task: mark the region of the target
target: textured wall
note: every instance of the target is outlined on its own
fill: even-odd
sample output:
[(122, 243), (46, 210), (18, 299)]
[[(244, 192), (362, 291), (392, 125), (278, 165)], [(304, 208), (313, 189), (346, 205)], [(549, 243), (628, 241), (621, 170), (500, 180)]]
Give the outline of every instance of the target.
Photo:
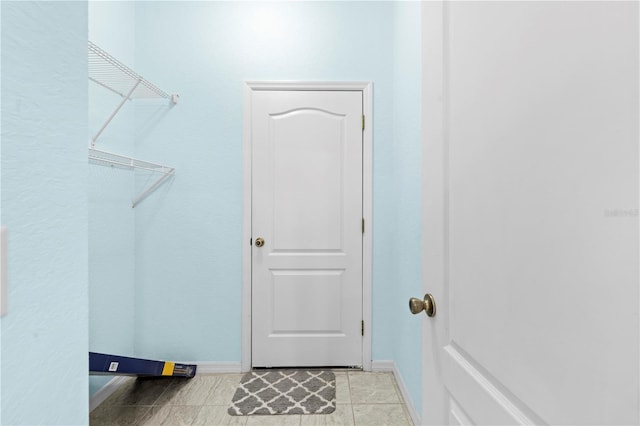
[[(1, 175), (2, 177), (2, 115), (1, 100), (0, 102), (0, 226), (2, 223), (2, 180)], [(2, 425), (1, 403), (2, 399), (2, 332), (2, 328), (1, 323), (2, 319), (0, 317), (0, 425)], [(2, 98), (2, 77), (1, 79), (2, 71), (2, 35), (1, 24), (0, 26), (0, 101)], [(2, 6), (0, 3), (0, 25), (2, 21)]]
[[(97, 2), (92, 8), (91, 34), (101, 34), (108, 49), (124, 48), (120, 34), (110, 34), (105, 23), (122, 12), (126, 30), (130, 18), (135, 16), (135, 60), (136, 70), (166, 91), (180, 93), (180, 104), (170, 109), (164, 101), (136, 101), (126, 107), (135, 110), (136, 157), (176, 166), (178, 174), (135, 209), (135, 354), (144, 357), (205, 361), (240, 361), (242, 169), (242, 89), (244, 80), (369, 80), (374, 82), (374, 184), (373, 359), (397, 361), (416, 404), (420, 405), (420, 385), (416, 368), (420, 368), (420, 358), (413, 340), (419, 332), (419, 322), (406, 313), (406, 298), (420, 293), (420, 206), (419, 83), (420, 28), (418, 3), (385, 2), (251, 3), (215, 2), (137, 2), (133, 12), (116, 2)], [(92, 227), (90, 237), (91, 272), (98, 262), (92, 256), (96, 241), (106, 242), (106, 249), (121, 253), (124, 234), (97, 236)], [(92, 344), (106, 333), (108, 315), (95, 315), (109, 305), (92, 298)], [(146, 177), (138, 174), (135, 185), (139, 191), (146, 183)], [(101, 207), (107, 212), (117, 209), (115, 199)], [(124, 216), (109, 222), (131, 226)], [(90, 208), (101, 205), (90, 197)], [(115, 175), (104, 180), (117, 184)]]
[[(0, 226), (2, 219), (2, 196), (1, 198), (2, 190), (2, 178), (1, 180), (2, 172), (2, 109), (0, 104)], [(2, 423), (1, 405), (2, 397), (2, 339), (2, 334), (1, 317), (0, 319), (0, 426)], [(2, 98), (2, 77), (1, 79), (2, 71), (2, 31), (0, 25), (0, 101)], [(2, 7), (0, 3), (0, 24), (2, 21)]]
[(410, 297), (422, 297), (421, 248), (421, 98), (421, 7), (419, 2), (397, 2), (395, 6), (394, 71), (394, 121), (393, 125), (394, 143), (394, 169), (396, 173), (395, 188), (393, 192), (396, 223), (393, 227), (393, 259), (390, 266), (394, 271), (392, 285), (386, 286), (374, 305), (374, 312), (388, 309), (389, 321), (394, 327), (385, 333), (386, 343), (379, 346), (389, 349), (393, 355), (383, 358), (395, 360), (410, 393), (417, 412), (421, 412), (421, 384), (422, 358), (420, 348), (422, 318), (410, 315), (407, 304)]
[[(131, 208), (131, 200), (134, 195), (134, 175), (132, 171), (93, 164), (88, 167), (89, 255), (89, 347), (90, 351), (134, 356), (135, 280), (135, 210)], [(91, 2), (89, 4), (89, 39), (127, 65), (135, 69), (135, 2)], [(97, 140), (96, 148), (131, 156), (135, 153), (135, 110), (132, 102), (127, 102)], [(89, 82), (89, 132), (92, 138), (123, 98), (94, 83)], [(112, 378), (93, 375), (90, 379), (90, 395)]]
[[(140, 72), (168, 91), (177, 91), (181, 96), (179, 104), (167, 113), (163, 106), (136, 105), (138, 122), (137, 150), (139, 156), (170, 164), (177, 168), (176, 177), (136, 208), (136, 280), (139, 292), (136, 299), (136, 349), (139, 355), (203, 361), (240, 361), (241, 339), (242, 101), (243, 80), (369, 80), (374, 82), (374, 280), (373, 285), (374, 299), (388, 286), (395, 286), (394, 281), (380, 278), (389, 271), (395, 210), (390, 197), (396, 172), (392, 159), (393, 86), (392, 65), (393, 29), (393, 3), (327, 2), (280, 3), (192, 2), (139, 2), (136, 11), (136, 64)], [(386, 340), (376, 328), (388, 319), (375, 313), (373, 326), (374, 358), (378, 359)]]
[(85, 2), (14, 2), (2, 1), (2, 156), (1, 160), (2, 206), (1, 222), (8, 227), (9, 314), (1, 320), (2, 336), (2, 380), (1, 423), (5, 425), (74, 425), (87, 423), (87, 211), (87, 61), (86, 50), (87, 28), (87, 6)]

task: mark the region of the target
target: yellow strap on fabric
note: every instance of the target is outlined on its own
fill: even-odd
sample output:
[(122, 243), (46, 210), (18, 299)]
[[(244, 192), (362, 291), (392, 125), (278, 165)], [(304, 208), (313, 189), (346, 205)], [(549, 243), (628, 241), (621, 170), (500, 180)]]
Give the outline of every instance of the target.
[(165, 362), (164, 365), (162, 373), (163, 376), (172, 376), (174, 371), (175, 363), (173, 362)]

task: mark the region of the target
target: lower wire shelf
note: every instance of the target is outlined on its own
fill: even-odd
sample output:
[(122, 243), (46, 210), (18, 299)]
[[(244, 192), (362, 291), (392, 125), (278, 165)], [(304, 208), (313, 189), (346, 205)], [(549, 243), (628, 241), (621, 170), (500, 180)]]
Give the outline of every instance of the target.
[(106, 354), (89, 352), (89, 371), (90, 375), (118, 375), (148, 377), (182, 377), (193, 378), (196, 373), (197, 366), (192, 364), (184, 364), (167, 361), (160, 361)]

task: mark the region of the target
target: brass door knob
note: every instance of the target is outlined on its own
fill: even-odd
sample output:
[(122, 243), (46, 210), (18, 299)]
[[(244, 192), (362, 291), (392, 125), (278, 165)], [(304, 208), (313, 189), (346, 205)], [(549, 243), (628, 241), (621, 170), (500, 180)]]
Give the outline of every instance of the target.
[(436, 307), (434, 297), (430, 294), (426, 293), (423, 300), (416, 298), (411, 298), (409, 301), (409, 308), (412, 314), (418, 314), (424, 310), (426, 315), (430, 317), (434, 317), (436, 313)]
[(255, 239), (255, 245), (256, 247), (260, 247), (264, 246), (265, 242), (263, 238), (259, 237)]

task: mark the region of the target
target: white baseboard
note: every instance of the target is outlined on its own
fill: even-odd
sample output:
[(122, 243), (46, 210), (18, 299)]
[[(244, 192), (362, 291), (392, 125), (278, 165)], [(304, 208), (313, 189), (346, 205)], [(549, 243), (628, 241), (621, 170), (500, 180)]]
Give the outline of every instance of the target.
[(201, 374), (228, 373), (241, 373), (242, 371), (240, 362), (185, 362), (185, 364), (197, 364), (197, 369), (196, 374), (200, 373)]
[(421, 420), (414, 406), (404, 382), (395, 362), (391, 360), (381, 360), (379, 361), (372, 361), (372, 372), (392, 372), (403, 398), (412, 421), (414, 425), (421, 425)]
[(124, 376), (116, 376), (101, 388), (90, 398), (89, 405), (89, 412), (93, 411), (96, 408), (101, 404), (121, 386), (130, 379), (130, 377)]
[(372, 371), (375, 372), (394, 372), (394, 375), (395, 374), (394, 370), (397, 369), (395, 362), (396, 361), (386, 360), (373, 360), (372, 363)]

